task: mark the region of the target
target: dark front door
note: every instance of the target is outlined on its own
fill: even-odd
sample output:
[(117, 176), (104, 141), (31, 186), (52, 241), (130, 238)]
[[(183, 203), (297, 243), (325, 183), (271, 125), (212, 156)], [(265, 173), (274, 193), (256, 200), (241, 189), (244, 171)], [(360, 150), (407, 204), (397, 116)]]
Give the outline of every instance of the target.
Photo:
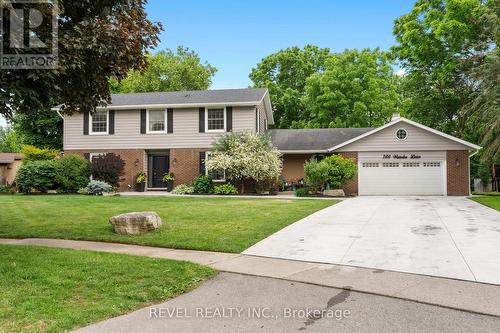
[(163, 178), (164, 174), (168, 172), (169, 168), (169, 157), (167, 156), (153, 156), (151, 157), (152, 161), (152, 187), (155, 188), (162, 188), (166, 186), (163, 181)]

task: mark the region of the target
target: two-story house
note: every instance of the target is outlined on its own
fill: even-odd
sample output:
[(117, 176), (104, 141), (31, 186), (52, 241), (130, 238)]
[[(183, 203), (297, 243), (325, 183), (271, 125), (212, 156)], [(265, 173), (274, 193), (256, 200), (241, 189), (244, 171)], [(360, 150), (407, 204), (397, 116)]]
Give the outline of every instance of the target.
[[(112, 95), (112, 101), (106, 108), (99, 108), (93, 113), (82, 113), (64, 117), (64, 150), (66, 154), (79, 154), (90, 159), (98, 154), (115, 153), (125, 161), (125, 171), (120, 183), (120, 190), (125, 191), (134, 187), (137, 173), (146, 172), (148, 176), (147, 190), (160, 190), (164, 188), (162, 177), (168, 171), (175, 174), (175, 185), (190, 183), (198, 175), (206, 173), (204, 164), (213, 143), (219, 135), (233, 131), (265, 132), (274, 122), (268, 89), (230, 89), (224, 90), (121, 94)], [(469, 154), (481, 147), (433, 129), (395, 114), (391, 121), (378, 128), (281, 129), (269, 130), (273, 142), (283, 155), (283, 177), (285, 181), (296, 182), (304, 177), (303, 164), (313, 156), (337, 154), (356, 160), (358, 168), (357, 176), (344, 186), (344, 191), (349, 195), (469, 195)]]
[(136, 174), (145, 171), (148, 175), (147, 190), (162, 189), (164, 185), (162, 178), (165, 173), (169, 171), (175, 174), (175, 185), (189, 183), (203, 171), (206, 154), (215, 139), (222, 134), (231, 131), (263, 132), (274, 123), (268, 89), (231, 89), (221, 90), (118, 94), (112, 95), (112, 102), (105, 108), (99, 108), (93, 113), (78, 113), (64, 117), (63, 145), (65, 154), (79, 154), (90, 159), (98, 154), (113, 153), (120, 155), (125, 162), (125, 170), (120, 183), (120, 190), (125, 191), (134, 187)]

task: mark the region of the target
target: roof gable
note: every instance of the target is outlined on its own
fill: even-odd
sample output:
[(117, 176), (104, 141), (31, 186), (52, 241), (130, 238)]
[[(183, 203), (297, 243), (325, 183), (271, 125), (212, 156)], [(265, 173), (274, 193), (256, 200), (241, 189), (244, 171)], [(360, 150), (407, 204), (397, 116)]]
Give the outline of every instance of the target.
[[(369, 132), (363, 134), (357, 137), (334, 146), (328, 149), (328, 151), (334, 151), (365, 150), (369, 151), (392, 150), (420, 150), (424, 148), (428, 150), (439, 150), (480, 149), (481, 147), (466, 141), (436, 130), (405, 118), (401, 117)], [(404, 140), (398, 140), (395, 136), (395, 131), (401, 127), (409, 130), (408, 137)]]

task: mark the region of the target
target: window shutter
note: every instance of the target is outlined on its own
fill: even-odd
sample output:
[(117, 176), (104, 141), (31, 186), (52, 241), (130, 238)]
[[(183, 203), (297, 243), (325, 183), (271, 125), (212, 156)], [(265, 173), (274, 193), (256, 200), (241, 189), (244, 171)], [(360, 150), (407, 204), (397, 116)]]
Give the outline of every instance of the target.
[(206, 152), (200, 152), (199, 155), (199, 167), (200, 175), (205, 175), (205, 164)]
[(85, 135), (89, 135), (89, 113), (88, 111), (84, 111), (83, 116), (83, 134)]
[(167, 133), (173, 133), (173, 109), (169, 108), (171, 109), (167, 109)]
[(140, 133), (142, 134), (146, 134), (146, 109), (141, 109), (140, 112)]
[(199, 131), (200, 133), (204, 133), (205, 131), (205, 109), (204, 107), (200, 107), (199, 110)]
[(233, 108), (231, 107), (226, 107), (226, 131), (228, 132), (232, 132), (233, 114)]
[(88, 161), (90, 161), (90, 153), (85, 153), (83, 154), (85, 159)]
[(113, 110), (109, 110), (109, 117), (108, 132), (110, 135), (115, 134), (115, 111)]

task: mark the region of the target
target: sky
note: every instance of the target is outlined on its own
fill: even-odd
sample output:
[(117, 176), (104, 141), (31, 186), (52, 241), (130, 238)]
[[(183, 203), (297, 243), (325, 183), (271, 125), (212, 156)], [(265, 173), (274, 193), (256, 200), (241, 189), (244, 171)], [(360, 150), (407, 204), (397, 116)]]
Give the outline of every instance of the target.
[[(208, 62), (218, 69), (210, 89), (241, 88), (250, 86), (249, 73), (263, 57), (288, 47), (310, 44), (329, 48), (333, 51), (341, 51), (347, 48), (379, 48), (386, 50), (396, 43), (392, 31), (394, 19), (409, 12), (413, 5), (414, 0), (245, 0), (197, 0), (149, 0), (146, 10), (151, 20), (161, 22), (165, 28), (160, 37), (161, 41), (156, 50), (168, 48), (173, 49), (180, 45), (187, 47), (197, 52), (202, 60)], [(6, 124), (4, 120), (0, 119), (0, 125)]]

